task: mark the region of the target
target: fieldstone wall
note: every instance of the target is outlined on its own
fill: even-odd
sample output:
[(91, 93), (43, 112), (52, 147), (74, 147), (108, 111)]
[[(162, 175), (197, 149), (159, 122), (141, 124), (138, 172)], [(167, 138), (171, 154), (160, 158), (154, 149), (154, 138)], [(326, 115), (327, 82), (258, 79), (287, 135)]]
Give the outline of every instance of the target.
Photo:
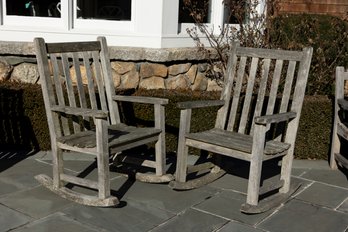
[[(113, 79), (115, 87), (119, 89), (135, 89), (139, 88), (148, 89), (185, 89), (205, 91), (215, 91), (221, 90), (220, 85), (214, 80), (209, 79), (207, 76), (208, 65), (206, 59), (193, 48), (159, 49), (130, 48), (120, 47), (110, 47), (110, 54)], [(32, 43), (13, 43), (7, 44), (0, 41), (0, 80), (25, 82), (28, 83), (40, 83), (40, 79), (33, 49)], [(74, 77), (74, 67), (71, 67), (71, 73), (73, 79)], [(84, 70), (80, 69), (83, 76)], [(8, 50), (10, 46), (13, 50)]]
[[(139, 88), (148, 89), (186, 89), (204, 91), (217, 91), (222, 89), (215, 80), (211, 80), (206, 76), (207, 68), (207, 63), (186, 63), (166, 65), (161, 63), (143, 62), (115, 61), (111, 61), (113, 79), (115, 87), (121, 89), (135, 89)], [(0, 80), (24, 82), (27, 83), (40, 83), (39, 79), (40, 79), (37, 66), (33, 59), (32, 62), (25, 61), (18, 63), (12, 63), (3, 56), (0, 60)], [(70, 67), (72, 79), (74, 84), (74, 67)], [(85, 75), (85, 71), (81, 67), (81, 73), (84, 78)], [(87, 80), (82, 82), (87, 84)]]

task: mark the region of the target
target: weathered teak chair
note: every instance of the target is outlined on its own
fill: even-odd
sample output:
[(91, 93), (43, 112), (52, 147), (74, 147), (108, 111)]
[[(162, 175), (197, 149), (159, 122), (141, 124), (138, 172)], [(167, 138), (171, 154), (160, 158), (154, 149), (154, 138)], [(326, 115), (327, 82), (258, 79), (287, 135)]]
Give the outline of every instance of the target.
[[(278, 205), (286, 199), (291, 192), (290, 179), (294, 147), (312, 54), (312, 48), (307, 48), (302, 51), (290, 51), (239, 47), (235, 42), (231, 49), (226, 73), (224, 79), (224, 86), (221, 96), (221, 100), (197, 102), (183, 102), (178, 104), (181, 112), (175, 181), (170, 182), (169, 187), (180, 190), (196, 188), (216, 179), (225, 173), (219, 162), (207, 163), (192, 166), (187, 164), (188, 147), (193, 147), (226, 156), (248, 161), (250, 165), (246, 204), (242, 205), (241, 211), (247, 213), (260, 213)], [(217, 114), (215, 128), (202, 132), (190, 133), (190, 123), (192, 109), (196, 108), (222, 105)], [(277, 158), (282, 156), (281, 180), (270, 188), (260, 188), (260, 183), (263, 161)], [(275, 191), (279, 193), (259, 201), (259, 196)], [(200, 169), (210, 167), (206, 176)], [(195, 172), (197, 178), (191, 177)], [(188, 173), (192, 179), (188, 180)]]
[[(111, 206), (118, 203), (118, 199), (110, 194), (109, 165), (109, 156), (116, 154), (123, 156), (122, 151), (142, 145), (155, 142), (155, 159), (143, 159), (130, 157), (130, 160), (149, 168), (154, 168), (156, 172), (144, 173), (136, 172), (136, 178), (146, 182), (168, 182), (172, 179), (170, 175), (165, 174), (165, 131), (164, 106), (168, 103), (168, 99), (116, 95), (112, 78), (112, 73), (106, 41), (105, 37), (99, 37), (98, 41), (88, 42), (56, 43), (47, 43), (41, 38), (35, 38), (34, 42), (50, 134), (53, 158), (53, 180), (44, 174), (36, 177), (42, 184), (63, 197), (85, 205), (100, 206)], [(72, 151), (82, 154), (96, 155), (98, 172), (98, 180), (94, 181), (74, 176), (64, 173), (62, 150)], [(139, 128), (121, 123), (118, 102), (123, 101), (154, 104), (155, 123), (154, 127), (147, 127)], [(65, 187), (64, 183), (70, 183), (98, 190), (98, 196), (83, 195)], [(82, 80), (82, 73), (85, 73), (86, 79)], [(129, 160), (125, 157), (121, 157), (122, 161)]]
[(344, 152), (346, 145), (348, 141), (348, 120), (347, 116), (348, 110), (348, 101), (345, 97), (345, 86), (347, 86), (348, 74), (348, 70), (345, 71), (344, 67), (336, 67), (336, 80), (335, 97), (334, 116), (334, 120), (332, 138), (331, 150), (330, 161), (330, 165), (332, 169), (337, 169), (337, 164), (344, 168), (348, 169), (348, 157), (347, 152)]

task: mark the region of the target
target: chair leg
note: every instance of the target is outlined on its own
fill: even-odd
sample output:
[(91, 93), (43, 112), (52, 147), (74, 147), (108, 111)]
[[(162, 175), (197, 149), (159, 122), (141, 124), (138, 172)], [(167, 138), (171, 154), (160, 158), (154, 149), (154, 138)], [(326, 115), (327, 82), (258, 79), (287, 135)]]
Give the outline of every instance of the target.
[(262, 166), (262, 156), (258, 155), (254, 155), (254, 159), (250, 162), (249, 178), (248, 182), (247, 197), (246, 203), (252, 205), (256, 205), (258, 204), (259, 196), (260, 185)]
[(53, 188), (58, 189), (63, 186), (63, 182), (61, 180), (60, 176), (63, 172), (63, 158), (62, 149), (58, 148), (57, 146), (53, 146), (52, 151), (52, 159), (53, 169), (52, 167), (53, 173)]
[(104, 199), (110, 196), (111, 195), (110, 190), (110, 184), (109, 163), (109, 157), (107, 139), (107, 133), (105, 133), (107, 130), (107, 122), (104, 120), (96, 120), (96, 126), (97, 132), (96, 130), (97, 138), (97, 150), (98, 156), (97, 154), (98, 176), (98, 194), (100, 199)]
[(165, 174), (166, 172), (165, 168), (166, 162), (165, 133), (165, 107), (162, 105), (157, 104), (154, 106), (155, 112), (155, 119), (156, 117), (155, 123), (155, 127), (162, 130), (160, 131), (163, 131), (159, 134), (158, 139), (155, 146), (155, 150), (156, 168), (155, 166), (157, 176), (161, 176)]
[(339, 137), (337, 133), (337, 116), (335, 116), (335, 119), (332, 138), (331, 144), (330, 161), (330, 167), (335, 170), (336, 169), (338, 168), (335, 157), (335, 153), (339, 153), (340, 149), (340, 142)]
[(157, 143), (156, 141), (155, 150), (156, 168), (156, 174), (157, 176), (161, 176), (165, 174), (166, 173), (165, 168), (166, 161), (165, 146), (165, 135), (163, 131), (159, 136)]
[(291, 174), (293, 159), (293, 148), (290, 148), (287, 155), (286, 155), (282, 158), (281, 169), (281, 177), (280, 177), (284, 182), (284, 184), (282, 188), (280, 188), (279, 192), (282, 193), (288, 193), (290, 189)]
[(185, 141), (180, 141), (180, 138), (179, 140), (177, 158), (176, 171), (175, 176), (175, 180), (179, 182), (186, 182), (187, 170), (187, 166), (188, 150), (188, 146), (184, 145)]
[(260, 185), (262, 166), (263, 157), (266, 131), (267, 129), (265, 125), (257, 125), (254, 129), (254, 137), (253, 141), (251, 158), (250, 163), (249, 177), (247, 195), (247, 199), (246, 203), (254, 206), (258, 205)]
[(185, 110), (181, 110), (180, 120), (179, 137), (178, 141), (177, 160), (177, 164), (176, 169), (175, 180), (178, 182), (186, 182), (187, 170), (188, 147), (186, 143), (185, 135), (190, 131), (190, 125), (192, 109), (187, 109)]
[(107, 152), (106, 154), (101, 153), (99, 154), (98, 155), (97, 161), (98, 163), (98, 186), (99, 198), (103, 199), (109, 197), (110, 195), (110, 184), (109, 163)]

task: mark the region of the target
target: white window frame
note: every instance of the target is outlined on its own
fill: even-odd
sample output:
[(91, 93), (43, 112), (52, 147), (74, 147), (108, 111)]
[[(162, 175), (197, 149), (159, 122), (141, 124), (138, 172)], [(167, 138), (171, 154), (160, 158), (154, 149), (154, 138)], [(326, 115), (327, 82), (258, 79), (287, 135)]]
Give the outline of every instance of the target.
[[(221, 32), (221, 28), (223, 28), (224, 24), (224, 20), (225, 8), (223, 2), (223, 0), (211, 0), (211, 8), (209, 16), (210, 22), (205, 24), (206, 25), (208, 29), (212, 30), (214, 34), (220, 34)], [(179, 26), (179, 34), (183, 35), (185, 34), (187, 29), (191, 29), (195, 27), (195, 23), (180, 23)], [(261, 14), (265, 12), (266, 6), (265, 0), (260, 0), (259, 4), (256, 9), (258, 13), (262, 13)], [(229, 24), (227, 25), (232, 26), (238, 29), (239, 29), (240, 25), (238, 24)]]
[[(62, 10), (61, 17), (57, 18), (51, 17), (27, 16), (7, 15), (6, 11), (6, 0), (1, 0), (2, 12), (1, 11), (2, 19), (1, 25), (8, 27), (19, 29), (21, 28), (25, 29), (29, 28), (35, 31), (60, 31), (66, 29), (68, 18), (66, 14), (70, 0), (67, 1), (61, 0), (61, 8)], [(55, 25), (53, 29), (52, 25)]]
[(131, 20), (129, 21), (104, 20), (102, 19), (83, 19), (77, 18), (77, 0), (73, 0), (73, 13), (74, 11), (73, 18), (73, 29), (79, 31), (84, 31), (88, 30), (89, 32), (92, 28), (96, 28), (99, 30), (126, 31), (131, 32), (129, 31), (134, 31), (135, 23), (134, 24), (136, 4), (137, 0), (131, 0)]
[(61, 0), (61, 17), (57, 18), (51, 17), (27, 16), (6, 15), (6, 0), (0, 0), (0, 4), (2, 11), (0, 14), (0, 25), (6, 28), (10, 28), (18, 30), (27, 30), (30, 28), (31, 31), (54, 32), (68, 31), (71, 30), (78, 32), (82, 31), (87, 32), (102, 31), (134, 31), (134, 27), (135, 9), (136, 0), (132, 0), (131, 19), (130, 21), (118, 21), (95, 19), (78, 19), (75, 12), (76, 12), (77, 0)]
[[(224, 11), (223, 0), (211, 0), (211, 6), (210, 11), (208, 15), (208, 18), (209, 22), (205, 24), (208, 28), (213, 30), (215, 34), (216, 33), (219, 33), (219, 27), (221, 27), (223, 23), (223, 17)], [(195, 24), (193, 23), (180, 23), (179, 26), (179, 33), (182, 34), (186, 34), (186, 30), (195, 27)]]

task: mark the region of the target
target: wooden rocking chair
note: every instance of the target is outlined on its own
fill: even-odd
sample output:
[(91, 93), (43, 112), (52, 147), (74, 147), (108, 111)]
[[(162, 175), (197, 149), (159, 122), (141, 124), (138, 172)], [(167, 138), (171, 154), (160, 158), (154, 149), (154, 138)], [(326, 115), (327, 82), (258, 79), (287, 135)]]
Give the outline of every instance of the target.
[[(123, 155), (122, 151), (142, 145), (155, 142), (155, 159), (141, 157), (128, 159), (124, 156), (121, 160), (126, 162), (128, 160), (154, 170), (154, 172), (146, 173), (137, 172), (135, 175), (137, 179), (147, 182), (168, 182), (173, 179), (171, 175), (165, 173), (166, 154), (165, 149), (165, 129), (164, 106), (168, 103), (167, 99), (132, 96), (124, 96), (116, 95), (112, 78), (112, 73), (106, 41), (105, 37), (100, 37), (97, 41), (89, 42), (55, 43), (47, 43), (41, 38), (35, 38), (34, 41), (49, 129), (53, 158), (53, 179), (43, 174), (36, 176), (37, 180), (54, 192), (63, 197), (82, 204), (94, 206), (112, 206), (119, 203), (117, 197), (111, 196), (109, 170), (109, 160), (111, 155)], [(121, 123), (118, 105), (119, 101), (125, 101), (150, 104), (154, 105), (155, 123), (154, 127), (145, 127), (139, 128)], [(94, 181), (88, 179), (70, 175), (64, 172), (63, 163), (63, 150), (76, 152), (81, 155), (86, 154), (95, 155), (97, 160), (98, 180)], [(98, 190), (98, 195), (94, 196), (79, 193), (66, 187), (65, 182)], [(86, 79), (82, 80), (82, 73), (86, 75)]]
[[(294, 190), (290, 185), (290, 179), (293, 157), (294, 147), (309, 70), (312, 56), (312, 48), (306, 48), (301, 51), (292, 51), (249, 48), (241, 47), (235, 43), (231, 49), (224, 79), (224, 86), (221, 96), (221, 100), (197, 102), (186, 102), (178, 103), (181, 113), (175, 180), (168, 185), (174, 189), (181, 190), (196, 188), (208, 183), (222, 176), (225, 172), (221, 166), (221, 155), (231, 157), (250, 162), (249, 175), (246, 204), (242, 205), (241, 211), (247, 213), (260, 213), (275, 207), (285, 201)], [(217, 114), (215, 128), (202, 132), (190, 133), (191, 109), (222, 105)], [(274, 184), (270, 187), (260, 187), (263, 161), (279, 158), (281, 162), (281, 176), (279, 182)], [(188, 147), (192, 147), (211, 152), (220, 158), (215, 162), (187, 165)], [(259, 195), (266, 195), (276, 191), (276, 193), (259, 201)], [(204, 175), (203, 170), (208, 167), (208, 173)], [(186, 180), (190, 173), (191, 179)]]
[(348, 70), (345, 71), (344, 67), (336, 67), (336, 80), (335, 97), (334, 116), (334, 120), (332, 137), (331, 150), (330, 161), (330, 165), (332, 169), (338, 169), (337, 163), (341, 167), (348, 169), (348, 153), (344, 152), (345, 148), (344, 143), (347, 144), (348, 140), (348, 100), (345, 99), (345, 90), (347, 85), (348, 77)]

